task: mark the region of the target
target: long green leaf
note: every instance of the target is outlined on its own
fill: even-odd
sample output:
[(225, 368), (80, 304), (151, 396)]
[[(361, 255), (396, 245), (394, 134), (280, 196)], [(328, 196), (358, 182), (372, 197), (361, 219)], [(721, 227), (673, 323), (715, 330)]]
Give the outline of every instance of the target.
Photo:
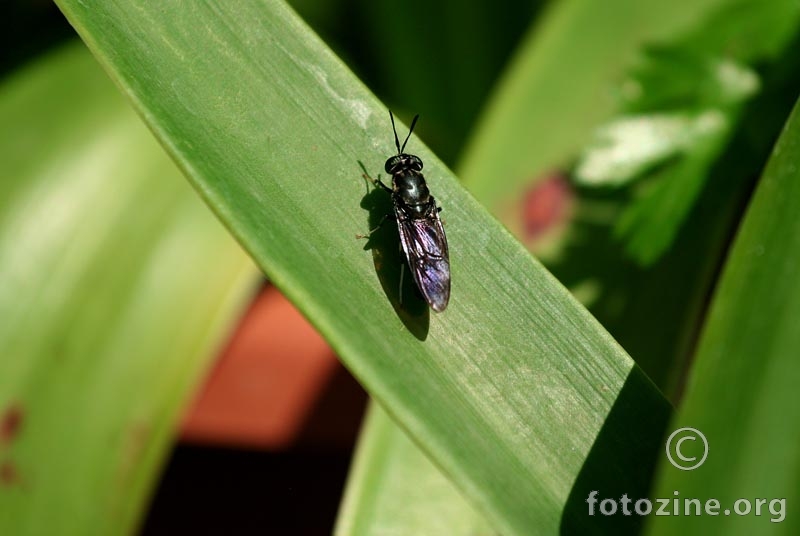
[[(800, 344), (800, 285), (796, 276), (800, 260), (800, 176), (797, 163), (800, 158), (800, 108), (795, 107), (768, 163), (729, 258), (703, 334), (680, 413), (672, 428), (694, 427), (708, 439), (708, 457), (701, 467), (686, 472), (663, 462), (655, 496), (673, 498), (677, 490), (683, 512), (685, 499), (700, 499), (701, 514), (653, 518), (650, 534), (797, 534), (800, 523), (790, 512), (800, 500), (798, 472), (800, 435), (800, 407), (797, 403), (797, 384), (800, 379), (800, 364), (797, 359)], [(703, 457), (699, 438), (683, 443), (682, 455)], [(707, 514), (704, 506), (709, 498), (718, 500), (717, 516)], [(749, 503), (748, 515), (736, 515), (744, 511)], [(756, 499), (762, 499), (758, 515)], [(740, 498), (749, 502), (735, 504)]]
[[(753, 163), (760, 166), (763, 161), (762, 150), (751, 155), (753, 140), (748, 138), (747, 150), (742, 150), (741, 143), (714, 177), (711, 190), (704, 197), (700, 214), (693, 218), (686, 237), (677, 244), (676, 254), (665, 260), (663, 266), (643, 274), (644, 285), (635, 285), (620, 259), (612, 259), (608, 270), (627, 286), (608, 292), (619, 311), (620, 290), (628, 292), (632, 311), (614, 324), (614, 332), (622, 334), (628, 343), (633, 335), (641, 341), (639, 358), (648, 365), (670, 373), (672, 385), (681, 373), (680, 360), (675, 360), (676, 349), (687, 345), (673, 333), (685, 325), (690, 334), (709, 279), (709, 268), (714, 266), (733, 212), (738, 213), (739, 201), (731, 194), (748, 187), (739, 177), (753, 176)], [(421, 520), (402, 514), (412, 512), (429, 521), (429, 530), (443, 519), (423, 508), (443, 510), (444, 486), (435, 487), (435, 502), (423, 491), (408, 489), (416, 482), (436, 481), (427, 471), (437, 471), (433, 466), (407, 461), (417, 459), (410, 451), (414, 445), (398, 440), (399, 445), (392, 445), (390, 452), (365, 448), (382, 442), (397, 433), (389, 431), (381, 414), (368, 421), (356, 468), (372, 465), (383, 478), (356, 470), (352, 476), (350, 493), (342, 511), (345, 528), (359, 526), (351, 518), (361, 516), (360, 522), (368, 519), (379, 526), (395, 526), (402, 523), (419, 533)], [(539, 116), (528, 116), (529, 122), (514, 132), (512, 122), (499, 129), (511, 138), (531, 137), (540, 130), (566, 129), (587, 119), (578, 112), (580, 106), (552, 106)], [(750, 119), (741, 130), (747, 132), (757, 131), (763, 138), (770, 138), (774, 129), (764, 122), (769, 107), (781, 106), (773, 88), (767, 86), (771, 94), (749, 112), (747, 117), (758, 118), (758, 128), (752, 128)], [(568, 71), (571, 63), (540, 77), (544, 84), (559, 84), (557, 78), (580, 94), (583, 85), (574, 82), (585, 73), (579, 69)], [(503, 97), (513, 101), (504, 104), (506, 109), (518, 109), (526, 104), (518, 102), (537, 94), (537, 77), (525, 75), (533, 85), (513, 94), (500, 92)], [(462, 511), (451, 525), (451, 533), (471, 534), (476, 529), (468, 523), (475, 518), (467, 511)], [(602, 273), (590, 248), (575, 247), (576, 262), (591, 267), (587, 272)], [(503, 153), (509, 158), (522, 162), (537, 158), (539, 143), (526, 151)], [(739, 51), (745, 54), (767, 46), (762, 38), (752, 46), (738, 34), (734, 34), (738, 44), (747, 47)], [(584, 49), (583, 32), (575, 32), (561, 40), (566, 45)], [(704, 10), (704, 5), (671, 3), (675, 10), (685, 13), (687, 8)], [(691, 299), (688, 315), (676, 295), (676, 288)], [(495, 176), (485, 175), (487, 189), (505, 184)], [(451, 512), (459, 512), (461, 498), (451, 490)], [(516, 69), (532, 68), (534, 63), (517, 59)], [(391, 508), (392, 503), (407, 505), (404, 513)], [(614, 39), (620, 32), (607, 30), (605, 40)], [(477, 135), (477, 139), (494, 144), (498, 139)], [(590, 21), (592, 25), (614, 22), (611, 18)], [(552, 109), (555, 124), (542, 121)], [(703, 23), (712, 32), (725, 25)], [(511, 73), (506, 79), (522, 79), (521, 73)], [(770, 36), (774, 45), (781, 32), (772, 32)], [(781, 26), (791, 23), (791, 17), (782, 17)], [(617, 50), (621, 58), (627, 53), (621, 45)], [(403, 473), (391, 470), (393, 466), (404, 467)], [(536, 46), (545, 46), (544, 40), (538, 38)], [(568, 9), (563, 1), (555, 9)], [(497, 143), (499, 148), (506, 149), (505, 143)], [(679, 307), (664, 307), (672, 302)], [(602, 8), (614, 9), (615, 3)], [(357, 495), (363, 501), (356, 506)], [(698, 282), (689, 286), (686, 280)], [(538, 67), (547, 70), (547, 63)], [(658, 295), (665, 292), (665, 299)]]
[[(596, 127), (620, 108), (619, 85), (649, 44), (669, 45), (717, 11), (740, 0), (677, 1), (671, 2), (628, 0), (611, 4), (586, 0), (567, 0), (553, 4), (530, 34), (486, 107), (460, 167), (466, 186), (510, 228), (523, 237), (520, 189), (572, 164)], [(679, 387), (683, 362), (691, 347), (710, 285), (741, 200), (753, 162), (742, 158), (749, 153), (738, 150), (727, 167), (721, 168), (709, 182), (709, 193), (697, 201), (704, 209), (690, 216), (670, 253), (657, 264), (644, 270), (628, 262), (620, 242), (610, 233), (628, 196), (574, 190), (574, 211), (557, 244), (547, 244), (544, 262), (563, 284), (575, 291), (590, 310), (636, 360), (659, 387), (671, 397)], [(758, 124), (758, 133), (767, 129)]]
[[(351, 6), (356, 21), (365, 21), (353, 39), (358, 40), (362, 51), (367, 51), (371, 60), (364, 72), (371, 87), (388, 103), (420, 114), (426, 119), (420, 126), (420, 132), (442, 160), (448, 164), (454, 162), (489, 90), (524, 32), (547, 1), (543, 0), (511, 0), (504, 3), (501, 10), (493, 0), (436, 0), (404, 0), (401, 10), (395, 0), (356, 0)], [(392, 21), (392, 27), (413, 29), (413, 38), (399, 39), (394, 46), (386, 41), (387, 33), (386, 21)], [(354, 16), (347, 10), (340, 10), (351, 22)], [(353, 54), (353, 44), (347, 49)], [(409, 73), (401, 77), (397, 73)], [(311, 26), (317, 28), (316, 20)], [(341, 28), (347, 27), (339, 21)]]
[(498, 210), (517, 197), (523, 186), (543, 173), (568, 164), (582, 146), (590, 140), (593, 129), (618, 108), (615, 86), (638, 56), (642, 45), (667, 39), (689, 28), (706, 13), (732, 0), (688, 0), (669, 2), (658, 0), (618, 0), (612, 3), (589, 0), (564, 0), (554, 3), (529, 34), (487, 108), (465, 152), (462, 169), (465, 183), (481, 201)]
[(371, 403), (360, 439), (356, 457), (349, 476), (347, 489), (337, 521), (336, 534), (342, 536), (374, 533), (428, 535), (489, 535), (495, 533), (475, 510), (454, 488), (452, 483), (441, 473), (377, 404)]
[(650, 265), (666, 252), (712, 173), (712, 166), (721, 159), (737, 132), (743, 129), (745, 104), (765, 88), (757, 66), (768, 65), (784, 52), (797, 33), (800, 5), (791, 0), (761, 3), (737, 1), (714, 13), (690, 33), (649, 53), (631, 74), (626, 84), (637, 89), (627, 98), (618, 116), (599, 130), (597, 143), (588, 148), (575, 170), (575, 179), (586, 184), (605, 185), (649, 178), (651, 185), (635, 193), (617, 222), (615, 233), (625, 241), (628, 255), (641, 264)]
[[(495, 93), (479, 127), (472, 135), (472, 144), (464, 154), (463, 177), (482, 202), (495, 203), (495, 210), (513, 229), (514, 225), (497, 205), (512, 196), (523, 181), (529, 181), (571, 157), (598, 122), (614, 110), (613, 87), (643, 43), (676, 35), (693, 20), (712, 8), (715, 2), (663, 3), (653, 9), (652, 2), (601, 4), (594, 2), (561, 1), (553, 4), (546, 17), (533, 27)], [(443, 483), (435, 466), (427, 462), (414, 444), (401, 438), (401, 431), (391, 429), (384, 413), (375, 408), (374, 414), (365, 424), (355, 466), (348, 482), (348, 492), (341, 508), (338, 529), (341, 534), (360, 534), (363, 526), (391, 527), (402, 533), (476, 534), (481, 532), (482, 520), (464, 504), (460, 494)], [(597, 256), (592, 247), (581, 247), (577, 252), (576, 265), (596, 266)], [(397, 61), (404, 57), (413, 62), (415, 57), (399, 49), (394, 55)], [(434, 482), (434, 489), (429, 492), (420, 489), (419, 482)], [(395, 438), (387, 452), (377, 447), (388, 443)], [(603, 53), (591, 55), (586, 50), (595, 51), (602, 47)], [(405, 505), (402, 511), (392, 507), (396, 504)], [(614, 292), (614, 301), (619, 304), (619, 293)], [(662, 354), (656, 353), (652, 359), (656, 363)], [(448, 531), (441, 528), (450, 519)], [(568, 61), (553, 61), (558, 58), (572, 58)], [(659, 323), (659, 332), (664, 333), (663, 323)], [(519, 146), (525, 140), (530, 140), (524, 148)], [(613, 272), (621, 272), (621, 267), (615, 266)], [(639, 333), (637, 325), (629, 331)], [(598, 94), (605, 94), (598, 104)]]
[[(296, 303), (334, 347), (348, 367), (504, 534), (553, 533), (565, 518), (576, 523), (584, 477), (629, 484), (638, 489), (655, 453), (668, 407), (661, 396), (592, 317), (522, 247), (463, 190), (449, 171), (415, 138), (408, 148), (422, 157), (433, 193), (444, 208), (451, 248), (453, 294), (448, 311), (432, 317), (409, 290), (404, 307), (397, 304), (397, 238), (390, 228), (367, 245), (352, 238), (383, 216), (389, 207), (383, 191), (366, 194), (357, 160), (377, 171), (393, 147), (386, 110), (283, 3), (250, 0), (229, 4), (200, 4), (61, 0), (59, 5), (203, 196), (276, 285)], [(624, 459), (642, 459), (640, 471), (632, 475)], [(652, 428), (632, 426), (647, 410)], [(609, 463), (609, 452), (620, 459)]]
[[(670, 47), (685, 41), (687, 14), (692, 11), (694, 31), (706, 39), (700, 48), (707, 54), (717, 53), (713, 46), (720, 41), (707, 36), (739, 22), (753, 10), (723, 10), (715, 20), (706, 20), (722, 6), (739, 2), (723, 2), (720, 6), (675, 2), (660, 5), (664, 11), (646, 10), (634, 15), (624, 4), (581, 4), (582, 13), (574, 3), (560, 2), (520, 52), (486, 115), (500, 113), (505, 120), (487, 116), (481, 126), (492, 126), (492, 135), (474, 134), (478, 154), (494, 156), (482, 164), (469, 154), (465, 175), (485, 184), (477, 186), (483, 199), (494, 199), (484, 190), (508, 195), (508, 168), (531, 166), (530, 177), (541, 175), (577, 148), (576, 141), (594, 125), (592, 117), (585, 113), (584, 101), (596, 106), (598, 95), (619, 84), (617, 70), (645, 44), (656, 42)], [(596, 229), (584, 223), (562, 237), (569, 255), (555, 259), (556, 274), (581, 288), (588, 278), (599, 297), (593, 304), (601, 317), (637, 354), (638, 359), (665, 384), (674, 386), (681, 375), (681, 356), (689, 345), (726, 232), (740, 203), (733, 194), (748, 187), (739, 177), (751, 177), (753, 164), (761, 165), (760, 155), (738, 157), (743, 151), (737, 151), (713, 177), (712, 188), (703, 199), (703, 211), (691, 220), (690, 230), (677, 245), (675, 253), (653, 271), (634, 270), (624, 261), (617, 245), (609, 242), (611, 219), (604, 239), (598, 240)], [(423, 509), (425, 505), (442, 510), (443, 486), (436, 487), (436, 501), (429, 501), (425, 493), (410, 493), (410, 483), (435, 479), (424, 471), (436, 471), (432, 465), (407, 463), (416, 457), (398, 446), (393, 446), (394, 461), (384, 452), (359, 451), (358, 464), (369, 465), (368, 455), (377, 456), (371, 464), (381, 467), (405, 466), (404, 479), (389, 471), (383, 481), (370, 474), (368, 482), (359, 480), (363, 473), (356, 471), (351, 482), (353, 495), (358, 493), (364, 500), (358, 505), (350, 494), (341, 515), (346, 519), (359, 516), (384, 526), (405, 522), (410, 528), (421, 522), (381, 505), (403, 504), (429, 521), (441, 519)], [(535, 61), (547, 57), (570, 57), (570, 50), (594, 49), (593, 39), (602, 39), (601, 45), (614, 53), (594, 60), (590, 70), (581, 62)], [(383, 420), (377, 417), (368, 422), (363, 443), (371, 445), (390, 435)], [(787, 33), (778, 31), (738, 51), (743, 54), (778, 46)], [(641, 99), (665, 98), (665, 79), (641, 86)], [(471, 534), (470, 513), (463, 511), (451, 528)], [(592, 213), (592, 199), (580, 199), (578, 221)], [(697, 91), (697, 80), (673, 77), (673, 85)], [(557, 99), (536, 102), (543, 90), (561, 86)], [(536, 139), (527, 150), (514, 151), (514, 141)], [(537, 140), (537, 132), (573, 132), (572, 137), (547, 136)], [(747, 115), (764, 119), (764, 105), (758, 104)], [(793, 20), (784, 10), (778, 24), (784, 30)], [(462, 499), (451, 490), (452, 511), (458, 511)], [(728, 41), (740, 46), (748, 42), (735, 32)], [(472, 167), (497, 171), (472, 177)], [(757, 130), (768, 138), (771, 130), (762, 122)], [(504, 213), (504, 219), (514, 225), (517, 214)], [(531, 114), (522, 116), (517, 111), (533, 106)], [(721, 15), (732, 15), (721, 23)], [(606, 261), (598, 262), (600, 252)], [(411, 443), (400, 443), (411, 450)], [(781, 102), (773, 97), (770, 104)], [(603, 74), (592, 82), (585, 81)]]
[(4, 162), (0, 184), (0, 362), (0, 534), (128, 534), (135, 527), (172, 437), (179, 411), (208, 362), (257, 275), (251, 262), (196, 198), (162, 150), (83, 47), (74, 44), (0, 87), (0, 161)]
[[(718, 47), (721, 40), (710, 37), (721, 25), (708, 22), (716, 14), (742, 5), (741, 0), (658, 2), (617, 2), (611, 4), (575, 0), (556, 3), (522, 47), (487, 108), (461, 166), (466, 185), (511, 228), (523, 236), (520, 189), (575, 161), (588, 135), (624, 103), (618, 96), (623, 79), (647, 46), (675, 47), (685, 40), (687, 32), (706, 37), (708, 47)], [(673, 399), (680, 390), (684, 362), (692, 349), (708, 293), (731, 231), (737, 224), (740, 208), (750, 190), (751, 177), (760, 170), (767, 150), (757, 149), (756, 137), (766, 140), (767, 149), (785, 117), (782, 100), (775, 92), (773, 76), (765, 76), (764, 92), (770, 96), (748, 108), (730, 150), (721, 164), (716, 166), (696, 204), (703, 209), (692, 212), (678, 234), (671, 250), (656, 265), (645, 268), (633, 265), (612, 230), (629, 199), (630, 193), (574, 189), (574, 211), (557, 244), (549, 244), (544, 262), (559, 280), (575, 292), (661, 389)], [(777, 50), (776, 35), (752, 48)], [(663, 97), (664, 83), (641, 87)], [(738, 48), (748, 40), (740, 38), (729, 43)], [(695, 88), (694, 79), (681, 82)], [(773, 118), (776, 106), (780, 110), (777, 122)], [(782, 28), (792, 20), (786, 15)]]

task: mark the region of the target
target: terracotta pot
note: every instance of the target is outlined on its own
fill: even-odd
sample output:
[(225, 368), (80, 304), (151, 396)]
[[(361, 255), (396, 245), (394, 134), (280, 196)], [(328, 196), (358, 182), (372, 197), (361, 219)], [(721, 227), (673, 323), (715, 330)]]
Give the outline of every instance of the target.
[(283, 449), (298, 444), (307, 444), (352, 447), (367, 396), (341, 365), (326, 343), (292, 305), (273, 286), (265, 286), (256, 297), (240, 323), (190, 408), (183, 423), (182, 438), (185, 442), (237, 447), (252, 447), (268, 449)]

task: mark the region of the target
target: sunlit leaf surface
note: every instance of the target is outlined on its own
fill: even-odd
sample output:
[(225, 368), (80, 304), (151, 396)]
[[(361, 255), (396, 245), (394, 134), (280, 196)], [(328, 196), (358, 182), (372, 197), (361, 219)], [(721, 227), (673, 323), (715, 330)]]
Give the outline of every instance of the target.
[[(444, 210), (452, 264), (453, 292), (448, 310), (434, 316), (407, 285), (400, 305), (397, 232), (389, 224), (365, 244), (353, 236), (375, 225), (390, 208), (385, 192), (366, 190), (358, 162), (377, 172), (394, 149), (386, 110), (299, 19), (280, 2), (245, 1), (234, 4), (161, 4), (109, 1), (94, 4), (65, 0), (58, 4), (216, 213), (272, 280), (318, 328), (359, 380), (503, 534), (553, 533), (562, 524), (579, 527), (588, 521), (578, 507), (584, 486), (593, 480), (640, 488), (651, 468), (669, 406), (618, 345), (545, 269), (461, 188), (456, 178), (413, 136), (407, 149), (422, 157), (430, 187)], [(607, 456), (641, 460), (635, 475), (623, 470), (624, 463), (609, 463)], [(642, 418), (641, 411), (649, 413), (648, 427), (632, 426)]]
[[(797, 385), (800, 380), (800, 284), (796, 275), (800, 260), (800, 126), (800, 116), (795, 108), (762, 176), (728, 260), (703, 333), (683, 403), (672, 428), (693, 427), (705, 436), (708, 446), (706, 462), (693, 471), (682, 471), (662, 461), (655, 497), (672, 497), (678, 492), (681, 508), (685, 508), (684, 499), (700, 499), (701, 515), (651, 518), (650, 534), (667, 535), (679, 533), (687, 535), (721, 533), (733, 535), (797, 533), (800, 523), (792, 514), (800, 498), (800, 480), (795, 469), (800, 461), (800, 407), (797, 403)], [(681, 453), (686, 457), (703, 457), (700, 439), (685, 441)], [(717, 515), (707, 515), (706, 502), (711, 498), (719, 502)]]
[(84, 47), (74, 44), (5, 82), (0, 89), (0, 151), (3, 168), (0, 183), (0, 421), (0, 535), (47, 535), (130, 534), (136, 526), (173, 435), (179, 412), (221, 342), (258, 275), (250, 261), (190, 189), (150, 133), (130, 109)]

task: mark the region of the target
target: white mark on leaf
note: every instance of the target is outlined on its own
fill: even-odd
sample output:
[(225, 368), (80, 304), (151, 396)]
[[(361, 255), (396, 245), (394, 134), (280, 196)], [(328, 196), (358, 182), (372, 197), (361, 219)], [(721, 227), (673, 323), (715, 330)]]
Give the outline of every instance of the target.
[(330, 96), (335, 100), (346, 107), (349, 111), (354, 119), (363, 129), (367, 129), (367, 121), (371, 113), (366, 103), (359, 99), (351, 99), (341, 96), (331, 85), (328, 79), (328, 75), (321, 67), (314, 65), (307, 65), (311, 72)]

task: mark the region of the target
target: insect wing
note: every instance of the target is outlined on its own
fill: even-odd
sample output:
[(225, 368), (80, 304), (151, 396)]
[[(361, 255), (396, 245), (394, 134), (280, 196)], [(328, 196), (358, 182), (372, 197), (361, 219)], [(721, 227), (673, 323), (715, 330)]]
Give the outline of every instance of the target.
[(400, 206), (396, 205), (395, 209), (402, 245), (415, 281), (425, 299), (434, 311), (441, 312), (447, 307), (450, 293), (450, 271), (448, 247), (444, 230), (436, 210), (432, 210), (432, 215), (424, 219), (414, 219), (407, 216)]

